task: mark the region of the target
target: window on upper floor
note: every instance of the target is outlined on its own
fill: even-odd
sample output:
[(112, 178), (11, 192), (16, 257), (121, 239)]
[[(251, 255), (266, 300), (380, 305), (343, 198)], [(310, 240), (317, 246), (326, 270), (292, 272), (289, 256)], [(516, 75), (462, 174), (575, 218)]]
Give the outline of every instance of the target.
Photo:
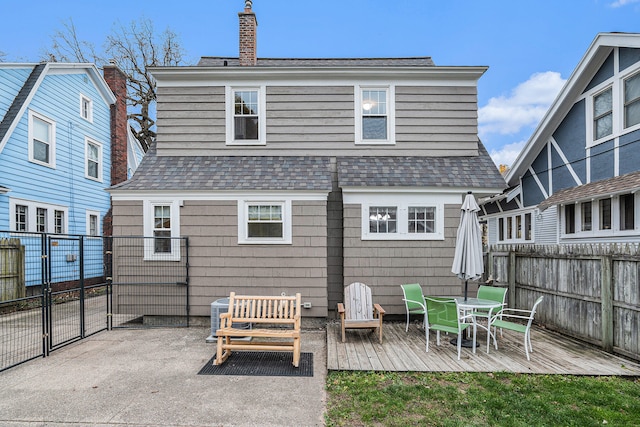
[(637, 218), (640, 213), (636, 208), (637, 204), (636, 200), (637, 194), (628, 193), (610, 197), (605, 197), (595, 200), (564, 205), (562, 209), (562, 223), (561, 228), (563, 237), (592, 237), (618, 235), (632, 235), (636, 233)]
[(612, 134), (613, 130), (612, 88), (610, 87), (599, 93), (593, 97), (594, 123), (593, 137), (594, 141), (603, 138)]
[(640, 124), (640, 73), (636, 73), (636, 74), (624, 80), (624, 127), (627, 128)]
[(87, 138), (85, 140), (85, 177), (97, 181), (102, 181), (102, 144)]
[(29, 231), (33, 232), (63, 234), (67, 232), (67, 214), (68, 210), (66, 207), (31, 201), (16, 199), (10, 199), (9, 207), (13, 214), (10, 218), (10, 229), (17, 231)]
[(164, 201), (154, 201), (146, 200), (143, 202), (144, 208), (143, 222), (145, 241), (144, 259), (149, 260), (180, 261), (180, 241), (179, 236), (180, 231), (179, 204), (178, 200)]
[(532, 227), (532, 212), (520, 212), (499, 217), (497, 222), (498, 224), (498, 242), (533, 242)]
[(30, 110), (29, 115), (29, 161), (49, 167), (55, 167), (55, 122)]
[(227, 144), (244, 145), (263, 145), (266, 143), (265, 132), (265, 111), (266, 106), (264, 98), (264, 88), (227, 88)]
[(93, 104), (91, 99), (81, 94), (80, 97), (80, 116), (84, 119), (90, 122), (93, 122)]
[(240, 200), (238, 203), (238, 229), (239, 231), (238, 242), (244, 244), (290, 244), (292, 241), (292, 231), (291, 200), (266, 200), (262, 201)]
[(357, 87), (356, 118), (356, 143), (365, 144), (393, 144), (393, 139), (394, 117), (393, 92), (392, 87), (370, 87), (363, 86)]

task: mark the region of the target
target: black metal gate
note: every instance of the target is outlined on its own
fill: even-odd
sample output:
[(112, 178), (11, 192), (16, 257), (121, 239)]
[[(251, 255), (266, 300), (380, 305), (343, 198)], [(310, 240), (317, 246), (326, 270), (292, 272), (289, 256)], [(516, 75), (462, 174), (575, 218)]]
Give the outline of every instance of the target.
[(176, 256), (168, 260), (149, 259), (144, 252), (149, 243), (143, 236), (121, 238), (0, 231), (0, 371), (38, 357), (43, 357), (61, 347), (113, 327), (189, 326), (188, 257), (188, 238), (177, 239), (169, 246), (176, 251)]

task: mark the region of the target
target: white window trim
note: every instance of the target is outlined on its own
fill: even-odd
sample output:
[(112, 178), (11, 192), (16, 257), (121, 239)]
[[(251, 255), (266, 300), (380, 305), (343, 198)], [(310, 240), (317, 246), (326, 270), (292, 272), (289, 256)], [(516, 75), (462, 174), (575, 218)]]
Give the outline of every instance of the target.
[[(80, 96), (80, 106), (79, 104), (80, 112), (80, 117), (85, 120), (91, 123), (93, 123), (93, 103), (92, 99), (85, 95), (81, 93)], [(85, 100), (88, 104), (88, 117), (84, 117), (84, 110), (83, 105)]]
[[(242, 146), (251, 145), (266, 145), (266, 85), (259, 86), (225, 86), (226, 112), (226, 145)], [(258, 95), (258, 134), (259, 138), (256, 140), (234, 140), (234, 93), (237, 91), (257, 91)]]
[[(56, 168), (56, 122), (42, 115), (31, 110), (29, 110), (28, 119), (29, 119), (28, 128), (28, 151), (29, 161), (40, 165), (52, 168)], [(36, 118), (49, 124), (49, 163), (43, 162), (34, 158), (33, 141), (34, 136), (33, 133), (33, 119)]]
[[(95, 181), (99, 182), (103, 182), (103, 145), (99, 142), (95, 140), (85, 136), (85, 178)], [(88, 148), (89, 144), (97, 145), (98, 149), (98, 178), (89, 175), (89, 169), (88, 165), (89, 157), (88, 158), (89, 152)]]
[[(180, 209), (182, 202), (176, 199), (153, 199), (153, 200), (143, 200), (143, 215), (144, 245), (144, 260), (153, 261), (180, 261), (181, 257), (180, 244)], [(155, 206), (170, 206), (171, 212), (171, 253), (155, 253), (154, 237), (154, 210)]]
[[(614, 66), (615, 71), (613, 76), (585, 93), (584, 97), (585, 101), (586, 129), (586, 150), (603, 143), (640, 129), (640, 123), (628, 128), (624, 128), (624, 81), (630, 77), (640, 72), (640, 66), (631, 67), (621, 72), (620, 73), (616, 54), (616, 62)], [(593, 103), (594, 97), (610, 87), (612, 88), (612, 133), (609, 135), (594, 141), (594, 114)]]
[[(355, 126), (355, 145), (395, 145), (395, 85), (357, 85), (354, 87), (355, 99), (354, 108)], [(363, 123), (362, 118), (362, 90), (385, 90), (387, 94), (387, 138), (384, 140), (364, 140), (362, 134), (362, 127)]]
[(27, 207), (27, 232), (35, 232), (36, 228), (36, 222), (37, 208), (47, 209), (47, 220), (46, 229), (48, 234), (54, 234), (55, 226), (55, 216), (54, 211), (60, 211), (64, 212), (64, 226), (65, 234), (67, 234), (69, 229), (69, 222), (68, 207), (53, 204), (21, 199), (11, 198), (9, 200), (9, 225), (11, 232), (15, 231), (15, 213), (16, 205), (22, 205)]
[[(101, 215), (99, 211), (90, 210), (86, 210), (86, 217), (85, 215), (86, 221), (86, 235), (92, 237), (98, 237), (102, 235), (101, 230), (102, 226), (101, 221)], [(96, 235), (92, 235), (90, 232), (90, 220), (91, 216), (96, 216), (97, 218), (97, 226)]]
[[(445, 204), (461, 205), (461, 199), (459, 195), (428, 193), (417, 194), (413, 193), (399, 193), (378, 193), (344, 194), (344, 204), (359, 204), (361, 209), (361, 239), (373, 241), (433, 241), (444, 240), (444, 216)], [(397, 207), (397, 233), (369, 233), (369, 207), (381, 207)], [(408, 211), (409, 207), (435, 207), (435, 233), (408, 233)]]
[[(505, 243), (522, 243), (531, 244), (535, 243), (535, 226), (536, 216), (535, 209), (528, 209), (526, 210), (512, 210), (504, 212), (499, 215), (495, 215), (496, 221), (496, 242), (500, 244)], [(507, 218), (512, 217), (512, 237), (517, 235), (516, 221), (515, 217), (521, 217), (523, 234), (521, 238), (513, 237), (510, 239), (507, 238), (508, 234), (506, 228), (508, 223)], [(531, 214), (531, 240), (526, 240), (525, 236), (526, 234), (526, 223), (525, 218), (526, 214)], [(503, 231), (504, 239), (500, 241), (500, 219), (503, 219), (503, 225), (505, 229)]]
[[(292, 203), (291, 199), (283, 199), (261, 198), (242, 199), (238, 200), (237, 208), (238, 216), (238, 244), (292, 244)], [(248, 209), (250, 205), (279, 205), (282, 207), (283, 223), (283, 238), (249, 238), (247, 225), (248, 221)]]
[[(565, 207), (567, 204), (560, 205), (558, 210), (560, 230), (560, 238), (565, 239), (590, 238), (604, 238), (634, 236), (640, 235), (640, 191), (634, 194), (634, 230), (620, 230), (620, 207), (619, 196), (627, 193), (616, 194), (611, 196), (611, 230), (600, 230), (600, 217), (599, 200), (607, 197), (603, 197), (585, 200), (580, 200), (570, 204), (575, 204), (575, 233), (565, 233)], [(592, 201), (592, 230), (588, 231), (581, 231), (582, 226), (581, 203)]]

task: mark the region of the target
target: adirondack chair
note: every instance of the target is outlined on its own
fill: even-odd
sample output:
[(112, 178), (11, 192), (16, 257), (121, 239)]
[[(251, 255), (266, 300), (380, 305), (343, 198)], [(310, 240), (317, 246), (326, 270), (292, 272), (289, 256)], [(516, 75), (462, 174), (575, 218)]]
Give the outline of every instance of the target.
[(344, 289), (344, 303), (338, 303), (338, 311), (341, 320), (342, 342), (345, 342), (345, 329), (377, 329), (380, 343), (382, 343), (382, 322), (385, 311), (379, 304), (373, 304), (372, 301), (371, 289), (365, 284), (356, 282), (351, 284)]

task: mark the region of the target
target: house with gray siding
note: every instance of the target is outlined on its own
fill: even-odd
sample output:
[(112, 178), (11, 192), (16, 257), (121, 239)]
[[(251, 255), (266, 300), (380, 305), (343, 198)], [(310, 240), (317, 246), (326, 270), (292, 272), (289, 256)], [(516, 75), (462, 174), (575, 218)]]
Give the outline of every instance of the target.
[(488, 243), (556, 244), (602, 242), (640, 242), (640, 158), (640, 34), (600, 33), (596, 37), (505, 177), (509, 188), (503, 192), (486, 199), (481, 204), (483, 216), (488, 222)]
[(371, 285), (375, 299), (391, 314), (405, 313), (400, 284), (419, 282), (430, 295), (461, 293), (461, 282), (450, 272), (462, 200), (469, 190), (479, 198), (502, 191), (506, 185), (477, 135), (477, 81), (488, 68), (483, 66), (436, 66), (430, 57), (398, 58), (342, 58), (338, 59), (258, 58), (256, 52), (257, 20), (249, 2), (240, 14), (240, 52), (238, 57), (202, 57), (197, 66), (154, 68), (158, 91), (157, 140), (131, 179), (111, 188), (114, 235), (151, 237), (145, 256), (145, 263), (179, 261), (184, 255), (177, 245), (163, 244), (162, 238), (185, 236), (189, 238), (190, 307), (194, 316), (209, 316), (210, 304), (232, 292), (269, 295), (301, 293), (308, 307), (303, 314), (310, 317), (328, 317), (342, 299), (344, 285), (357, 281)]

